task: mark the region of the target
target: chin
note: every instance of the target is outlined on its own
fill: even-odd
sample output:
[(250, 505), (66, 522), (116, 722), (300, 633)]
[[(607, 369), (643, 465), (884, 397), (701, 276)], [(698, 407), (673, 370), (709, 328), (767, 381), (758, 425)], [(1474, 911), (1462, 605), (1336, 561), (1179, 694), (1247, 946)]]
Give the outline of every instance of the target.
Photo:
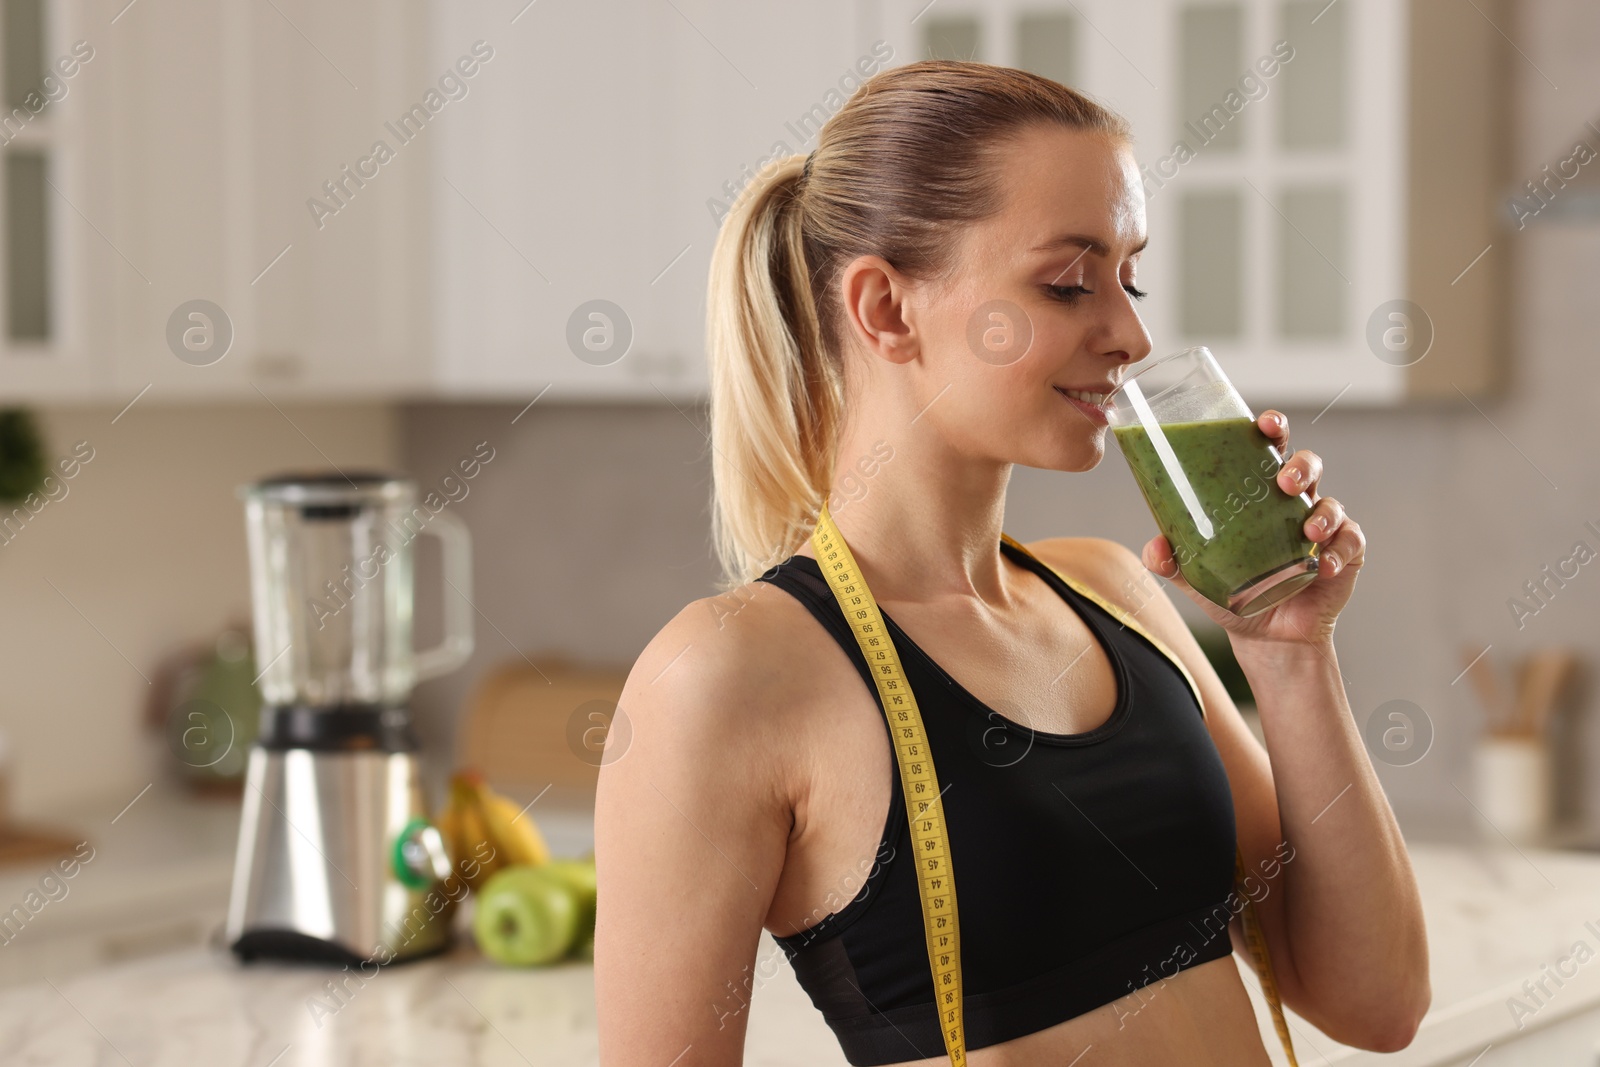
[(1015, 460), (1021, 465), (1041, 469), (1075, 473), (1093, 470), (1105, 457), (1105, 434), (1101, 431), (1096, 431), (1079, 439), (1051, 449), (1044, 454), (1031, 454), (1029, 458)]
[(1069, 462), (1054, 469), (1075, 473), (1084, 472), (1094, 469), (1100, 463), (1104, 456), (1104, 450), (1100, 449), (1080, 458), (1075, 462)]

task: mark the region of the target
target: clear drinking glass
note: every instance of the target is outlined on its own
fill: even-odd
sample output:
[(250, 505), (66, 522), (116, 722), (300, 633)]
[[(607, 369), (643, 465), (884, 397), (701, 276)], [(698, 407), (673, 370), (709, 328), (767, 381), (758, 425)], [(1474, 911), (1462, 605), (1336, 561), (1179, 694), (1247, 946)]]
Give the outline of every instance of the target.
[(1206, 347), (1197, 346), (1166, 356), (1134, 372), (1112, 396), (1108, 422), (1162, 533), (1169, 539), (1182, 576), (1204, 597), (1239, 616), (1251, 616), (1297, 593), (1315, 578), (1318, 568), (1317, 545), (1304, 537), (1303, 525), (1314, 505), (1308, 493), (1290, 495), (1278, 487), (1275, 477), (1285, 458), (1256, 425), (1255, 418)]
[[(419, 505), (411, 479), (380, 474), (316, 474), (276, 476), (237, 490), (245, 502), (250, 561), (256, 662), (265, 666), (259, 682), (266, 704), (323, 707), (357, 704), (395, 706), (405, 702), (416, 682), (457, 668), (472, 654), (473, 642), (472, 609), (464, 594), (471, 589), (471, 542), (465, 526), (456, 516)], [(441, 539), (444, 580), (452, 586), (443, 597), (445, 638), (438, 647), (417, 652), (412, 649), (413, 599), (413, 541), (420, 534)]]

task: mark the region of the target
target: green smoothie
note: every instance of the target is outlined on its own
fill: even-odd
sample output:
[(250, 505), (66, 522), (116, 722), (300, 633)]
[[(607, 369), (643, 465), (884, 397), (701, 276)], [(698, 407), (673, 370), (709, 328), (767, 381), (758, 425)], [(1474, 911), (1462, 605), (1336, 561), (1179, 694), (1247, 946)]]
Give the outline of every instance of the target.
[[(1289, 495), (1275, 484), (1281, 462), (1277, 451), (1252, 418), (1238, 418), (1159, 424), (1182, 475), (1178, 484), (1142, 425), (1114, 426), (1114, 434), (1162, 533), (1168, 538), (1183, 576), (1196, 590), (1220, 607), (1250, 615), (1288, 596), (1315, 577), (1315, 544), (1303, 536), (1303, 525), (1313, 507), (1308, 494)], [(1284, 577), (1264, 592), (1251, 589), (1276, 574)], [(1190, 491), (1186, 496), (1181, 485), (1185, 478)]]

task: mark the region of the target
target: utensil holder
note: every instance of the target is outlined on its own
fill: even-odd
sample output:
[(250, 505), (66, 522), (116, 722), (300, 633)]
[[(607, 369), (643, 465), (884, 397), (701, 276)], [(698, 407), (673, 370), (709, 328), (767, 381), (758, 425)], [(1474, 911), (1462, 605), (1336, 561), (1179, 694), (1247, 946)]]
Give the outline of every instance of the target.
[(1476, 790), (1480, 812), (1492, 827), (1484, 827), (1484, 834), (1497, 841), (1501, 834), (1516, 843), (1535, 843), (1548, 832), (1552, 807), (1549, 751), (1539, 738), (1507, 735), (1489, 735), (1479, 741), (1475, 754)]

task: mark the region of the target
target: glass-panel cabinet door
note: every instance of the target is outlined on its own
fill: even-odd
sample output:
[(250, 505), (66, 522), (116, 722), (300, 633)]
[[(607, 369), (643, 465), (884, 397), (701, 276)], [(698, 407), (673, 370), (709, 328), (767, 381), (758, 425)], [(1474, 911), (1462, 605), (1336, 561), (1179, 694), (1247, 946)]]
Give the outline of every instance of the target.
[(91, 329), (111, 322), (110, 289), (101, 288), (97, 317), (88, 315), (90, 284), (109, 284), (115, 271), (108, 258), (117, 255), (94, 226), (110, 227), (103, 177), (85, 166), (85, 146), (93, 141), (94, 117), (103, 115), (106, 66), (85, 38), (84, 7), (55, 0), (5, 0), (0, 10), (0, 266), (0, 399), (81, 394), (103, 368), (104, 332), (91, 343)]
[(968, 59), (1029, 69), (1085, 92), (1126, 116), (1134, 128), (1151, 240), (1137, 270), (1140, 286), (1152, 294), (1139, 306), (1158, 355), (1200, 342), (1212, 347), (1249, 400), (1274, 403), (1388, 402), (1404, 392), (1403, 370), (1374, 356), (1366, 341), (1367, 320), (1382, 304), (1405, 296), (1404, 202), (1406, 6), (1370, 0), (1143, 0), (1135, 5), (1108, 0), (938, 0), (887, 0), (879, 30), (905, 59)]
[(1348, 7), (1316, 0), (1292, 0), (1280, 4), (1275, 14), (1281, 27), (1280, 37), (1294, 43), (1294, 61), (1283, 66), (1281, 102), (1276, 125), (1277, 147), (1288, 152), (1322, 149), (1338, 152), (1348, 150), (1348, 131), (1350, 63), (1353, 58), (1347, 46), (1348, 26)]
[(4, 86), (4, 118), (0, 138), (4, 143), (4, 217), (5, 337), (7, 347), (48, 346), (51, 339), (51, 289), (48, 261), (49, 230), (47, 205), (50, 128), (41, 87), (46, 70), (44, 0), (9, 0), (0, 6), (0, 79)]
[(80, 33), (80, 6), (41, 0), (5, 0), (0, 11), (0, 231), (0, 399), (74, 394), (90, 379), (92, 367), (87, 357), (82, 276), (67, 284), (67, 273), (83, 265), (83, 242), (94, 233), (85, 221), (91, 213), (105, 219), (87, 188), (82, 164), (66, 147), (82, 129), (86, 59), (95, 53), (85, 42), (71, 43)]

